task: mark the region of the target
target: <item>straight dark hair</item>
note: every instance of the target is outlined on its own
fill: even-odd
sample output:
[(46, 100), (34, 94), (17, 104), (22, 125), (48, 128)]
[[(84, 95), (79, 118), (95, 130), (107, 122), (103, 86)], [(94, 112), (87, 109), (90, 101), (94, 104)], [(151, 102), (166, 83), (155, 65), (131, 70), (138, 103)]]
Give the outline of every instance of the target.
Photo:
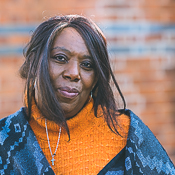
[[(26, 79), (26, 87), (25, 89), (26, 93), (28, 120), (31, 116), (32, 99), (35, 99), (35, 86), (36, 84), (39, 94), (39, 101), (43, 102), (37, 105), (43, 116), (48, 119), (54, 121), (58, 124), (60, 124), (66, 129), (70, 139), (69, 130), (64, 116), (64, 112), (61, 107), (57, 97), (55, 93), (50, 79), (48, 63), (48, 59), (50, 56), (50, 51), (55, 37), (63, 30), (68, 27), (74, 28), (81, 36), (85, 42), (87, 48), (93, 60), (95, 73), (98, 81), (92, 92), (93, 92), (94, 106), (94, 113), (97, 118), (97, 110), (99, 106), (101, 106), (106, 121), (110, 129), (114, 132), (119, 134), (117, 127), (118, 125), (117, 120), (117, 116), (119, 115), (117, 106), (116, 105), (113, 92), (110, 83), (110, 79), (112, 79), (122, 99), (124, 108), (125, 109), (126, 105), (125, 100), (116, 80), (111, 68), (108, 55), (107, 48), (106, 40), (102, 32), (94, 22), (82, 16), (76, 15), (68, 15), (64, 16), (58, 16), (51, 18), (44, 22), (39, 25), (34, 32), (32, 36), (30, 41), (24, 50), (25, 61), (20, 70), (20, 74), (22, 78)], [(38, 82), (35, 84), (36, 80)]]

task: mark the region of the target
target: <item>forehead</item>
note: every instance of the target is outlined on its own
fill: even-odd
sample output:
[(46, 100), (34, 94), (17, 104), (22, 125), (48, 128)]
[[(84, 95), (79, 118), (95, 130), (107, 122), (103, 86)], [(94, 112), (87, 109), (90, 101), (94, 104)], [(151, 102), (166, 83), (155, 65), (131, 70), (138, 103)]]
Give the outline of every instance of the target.
[(71, 28), (73, 27), (68, 27), (64, 29), (59, 33), (58, 33), (54, 40), (53, 44), (52, 49), (58, 47), (62, 47), (66, 48), (71, 51), (75, 51), (84, 52), (88, 53), (88, 50), (84, 41), (82, 37), (76, 30), (77, 29)]

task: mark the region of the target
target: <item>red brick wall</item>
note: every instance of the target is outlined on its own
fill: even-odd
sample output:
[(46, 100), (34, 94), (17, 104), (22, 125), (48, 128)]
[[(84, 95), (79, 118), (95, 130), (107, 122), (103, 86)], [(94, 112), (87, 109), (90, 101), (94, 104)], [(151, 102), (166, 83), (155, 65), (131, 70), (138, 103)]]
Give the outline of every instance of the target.
[(106, 35), (108, 42), (108, 47), (112, 66), (127, 102), (127, 107), (133, 110), (150, 128), (164, 146), (174, 163), (175, 163), (175, 82), (175, 9), (175, 0), (122, 0), (90, 0), (86, 1), (78, 0), (66, 0), (62, 1), (54, 0), (0, 0), (0, 118), (12, 113), (19, 109), (23, 104), (23, 91), (24, 83), (19, 77), (18, 70), (23, 61), (22, 53), (22, 49), (29, 39), (32, 30), (46, 17), (61, 14), (67, 14), (76, 13), (85, 15), (90, 17), (98, 23)]

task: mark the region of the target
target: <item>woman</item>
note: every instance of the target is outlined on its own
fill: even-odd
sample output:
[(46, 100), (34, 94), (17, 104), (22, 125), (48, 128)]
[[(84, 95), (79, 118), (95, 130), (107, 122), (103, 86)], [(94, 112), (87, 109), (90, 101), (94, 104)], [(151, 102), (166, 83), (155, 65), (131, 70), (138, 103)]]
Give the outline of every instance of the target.
[[(91, 21), (81, 16), (73, 15), (55, 17), (43, 22), (34, 32), (31, 39), (26, 48), (25, 55), (26, 59), (20, 70), (21, 77), (26, 79), (25, 102), (26, 107), (0, 121), (0, 170), (1, 174), (90, 174), (174, 174), (175, 170), (173, 164), (160, 144), (148, 128), (144, 125), (140, 119), (129, 110), (125, 110), (125, 103), (124, 98), (115, 79), (109, 63), (105, 37), (98, 27)], [(112, 79), (123, 101), (123, 111), (117, 108), (110, 84), (110, 79)]]

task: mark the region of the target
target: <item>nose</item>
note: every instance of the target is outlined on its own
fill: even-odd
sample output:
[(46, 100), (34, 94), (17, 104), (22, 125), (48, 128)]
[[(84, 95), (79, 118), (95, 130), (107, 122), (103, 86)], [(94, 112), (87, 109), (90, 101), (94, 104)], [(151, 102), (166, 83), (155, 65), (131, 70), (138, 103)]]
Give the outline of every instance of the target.
[(79, 64), (77, 61), (70, 61), (65, 65), (65, 69), (63, 73), (63, 77), (66, 79), (70, 79), (68, 80), (73, 81), (78, 82), (80, 79)]

